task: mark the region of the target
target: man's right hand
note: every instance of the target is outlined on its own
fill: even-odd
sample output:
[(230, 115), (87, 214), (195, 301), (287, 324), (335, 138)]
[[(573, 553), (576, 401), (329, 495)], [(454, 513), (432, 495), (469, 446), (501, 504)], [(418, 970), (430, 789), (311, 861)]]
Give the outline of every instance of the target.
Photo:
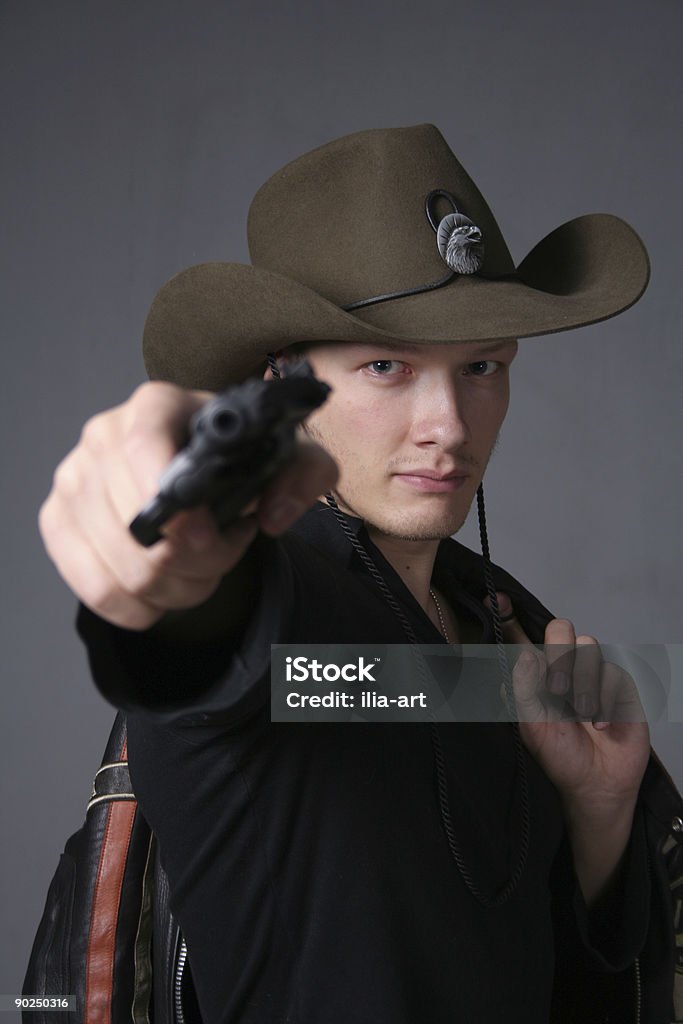
[(189, 391), (161, 381), (142, 384), (124, 404), (92, 417), (84, 426), (79, 443), (58, 466), (51, 491), (40, 510), (39, 523), (44, 544), (58, 571), (83, 603), (112, 624), (134, 630), (148, 629), (168, 611), (194, 608), (212, 596), (223, 577), (240, 561), (259, 529), (274, 536), (289, 528), (320, 495), (334, 486), (338, 473), (336, 463), (321, 447), (310, 442), (298, 443), (296, 458), (277, 475), (247, 516), (220, 533), (206, 507), (180, 511), (163, 527), (165, 538), (151, 548), (144, 548), (131, 536), (128, 526), (143, 505), (155, 496), (160, 475), (184, 441), (192, 414), (213, 396), (210, 392)]

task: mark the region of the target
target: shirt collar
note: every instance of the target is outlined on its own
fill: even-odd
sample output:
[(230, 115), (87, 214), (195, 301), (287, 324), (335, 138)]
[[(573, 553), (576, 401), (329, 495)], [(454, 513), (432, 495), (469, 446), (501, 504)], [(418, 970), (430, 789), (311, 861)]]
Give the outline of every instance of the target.
[[(486, 592), (482, 557), (451, 538), (446, 538), (439, 543), (433, 573), (433, 581), (453, 603), (460, 606), (460, 612), (478, 620), (482, 628), (482, 644), (493, 638), (490, 612), (481, 604)], [(342, 530), (331, 507), (318, 500), (294, 525), (291, 531), (348, 568), (365, 571), (357, 554)], [(395, 595), (412, 613), (427, 617), (401, 578), (368, 537), (363, 520), (342, 512), (347, 525), (368, 550), (385, 580)]]

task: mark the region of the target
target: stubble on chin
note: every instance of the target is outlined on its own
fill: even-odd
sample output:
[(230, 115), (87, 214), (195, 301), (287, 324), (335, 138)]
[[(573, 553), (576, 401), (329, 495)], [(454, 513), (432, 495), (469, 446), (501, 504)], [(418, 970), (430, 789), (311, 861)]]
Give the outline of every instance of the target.
[(408, 542), (440, 541), (455, 534), (463, 525), (466, 516), (450, 517), (442, 522), (430, 522), (420, 526), (413, 523), (390, 522), (386, 523), (371, 523), (366, 518), (366, 527), (369, 533), (375, 530), (387, 537)]
[(387, 501), (385, 510), (374, 511), (361, 510), (339, 490), (334, 490), (333, 495), (340, 509), (347, 514), (362, 520), (370, 537), (377, 535), (408, 542), (439, 541), (455, 534), (463, 526), (469, 510), (447, 513), (437, 517), (429, 517), (429, 521), (420, 520), (418, 513), (404, 513), (391, 508), (391, 502)]

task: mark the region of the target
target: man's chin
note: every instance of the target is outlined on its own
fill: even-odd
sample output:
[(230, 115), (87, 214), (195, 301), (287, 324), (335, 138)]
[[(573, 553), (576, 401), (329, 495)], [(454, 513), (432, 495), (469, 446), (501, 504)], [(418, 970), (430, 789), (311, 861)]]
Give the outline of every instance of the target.
[(389, 537), (409, 541), (434, 541), (444, 539), (456, 533), (463, 526), (469, 511), (469, 503), (465, 509), (461, 501), (458, 508), (448, 507), (437, 508), (431, 503), (420, 503), (420, 507), (399, 505), (393, 496), (375, 507), (369, 507), (367, 502), (352, 499), (346, 500), (338, 493), (337, 498), (340, 509), (363, 520), (370, 532), (375, 531)]
[(435, 528), (431, 529), (427, 528), (423, 528), (418, 530), (412, 530), (406, 527), (389, 528), (381, 531), (387, 536), (406, 541), (413, 542), (439, 541), (452, 536), (461, 528), (463, 522), (459, 522), (451, 527)]
[(452, 512), (447, 514), (418, 516), (413, 513), (376, 516), (372, 518), (365, 517), (366, 525), (387, 536), (408, 541), (435, 541), (444, 539), (456, 533), (462, 526), (466, 518), (467, 513), (456, 513)]

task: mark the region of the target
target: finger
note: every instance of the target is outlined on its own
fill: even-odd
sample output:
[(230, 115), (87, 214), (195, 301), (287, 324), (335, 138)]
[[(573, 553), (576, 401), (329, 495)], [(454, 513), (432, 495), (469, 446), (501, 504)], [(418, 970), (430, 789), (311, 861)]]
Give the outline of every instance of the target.
[[(207, 506), (198, 506), (180, 511), (173, 516), (162, 526), (160, 531), (164, 538), (170, 539), (181, 550), (196, 555), (205, 556), (214, 554), (219, 550), (221, 538), (227, 535), (227, 530), (219, 530), (214, 516)], [(243, 515), (237, 522), (250, 517)]]
[[(110, 501), (117, 510), (122, 523), (127, 527), (140, 510), (157, 492), (160, 477), (186, 438), (191, 417), (211, 395), (207, 392), (190, 391), (162, 382), (148, 382), (138, 388), (127, 402), (116, 408), (94, 416), (84, 426), (80, 443), (57, 471), (65, 478), (59, 481), (64, 492), (69, 493), (74, 501), (80, 501), (82, 493), (88, 493), (100, 487), (108, 491)], [(207, 542), (200, 522), (198, 526), (200, 544)], [(190, 533), (194, 524), (192, 519), (185, 528)]]
[[(529, 645), (531, 642), (518, 620), (509, 595), (503, 592), (496, 592), (496, 596), (504, 642), (508, 644), (520, 644)], [(492, 612), (491, 600), (487, 594), (482, 603)]]
[[(192, 607), (203, 602), (212, 594), (223, 575), (238, 562), (257, 531), (254, 520), (240, 520), (232, 530), (219, 534), (205, 509), (184, 513), (189, 518), (200, 513), (208, 517), (207, 529), (212, 531), (213, 543), (199, 552), (183, 535), (182, 523), (174, 535), (150, 548), (142, 548), (130, 535), (125, 518), (115, 506), (117, 495), (111, 487), (118, 474), (112, 472), (112, 457), (95, 459), (86, 445), (64, 461), (67, 467), (58, 471), (55, 487), (41, 514), (41, 526), (48, 551), (68, 583), (85, 603), (107, 618), (110, 608), (116, 624), (128, 624), (124, 604), (128, 599), (131, 628), (142, 628), (153, 619), (152, 608), (164, 610)], [(125, 463), (115, 458), (121, 473), (125, 474)]]
[(187, 442), (191, 417), (214, 395), (206, 391), (190, 391), (165, 382), (154, 381), (141, 385), (122, 409), (121, 438), (121, 451), (129, 468), (131, 481), (136, 486), (139, 499), (146, 501), (156, 494), (159, 478), (175, 454)]
[(548, 691), (554, 695), (565, 696), (571, 692), (574, 664), (576, 636), (573, 625), (569, 619), (555, 618), (547, 624), (544, 635), (544, 651), (548, 666), (547, 685)]
[(540, 659), (533, 647), (529, 646), (522, 651), (512, 671), (512, 684), (518, 721), (530, 723), (547, 720), (546, 709), (540, 697), (544, 672)]
[(602, 667), (601, 686), (601, 705), (597, 720), (593, 723), (596, 729), (603, 729), (614, 723), (645, 723), (647, 718), (641, 702), (637, 687), (633, 677), (620, 666), (610, 662), (604, 662)]
[(267, 534), (276, 535), (289, 528), (315, 501), (318, 497), (331, 489), (338, 479), (338, 470), (336, 462), (320, 445), (308, 441), (299, 443), (295, 458), (266, 489), (260, 501), (256, 514), (259, 525)]
[(612, 663), (602, 663), (600, 677), (600, 692), (599, 707), (593, 719), (593, 724), (596, 729), (600, 730), (609, 726), (614, 719), (618, 698), (623, 686), (623, 672), (620, 667)]
[(600, 711), (601, 703), (602, 654), (597, 640), (593, 637), (583, 635), (576, 638), (576, 646), (574, 656), (574, 670), (572, 678), (572, 694), (570, 700), (578, 716), (585, 720), (591, 719)]
[(116, 625), (132, 629), (146, 629), (161, 618), (162, 612), (143, 601), (125, 592), (105, 564), (84, 538), (79, 526), (75, 524), (68, 506), (61, 507), (61, 498), (54, 496), (41, 509), (40, 517), (41, 531), (47, 552), (62, 577), (79, 599), (96, 613)]
[[(123, 523), (128, 526), (145, 504), (157, 494), (161, 476), (186, 440), (191, 417), (210, 396), (208, 392), (192, 392), (167, 384), (154, 382), (140, 387), (129, 401), (112, 417), (104, 413), (100, 437), (97, 430), (97, 416), (87, 435), (88, 449), (93, 457), (101, 456), (103, 479), (111, 500)], [(215, 528), (206, 533), (209, 520), (193, 517), (185, 521), (184, 532), (188, 539), (196, 532), (198, 547), (204, 546), (217, 536)]]
[(189, 540), (183, 534), (182, 526), (150, 548), (139, 545), (121, 522), (117, 512), (104, 493), (96, 496), (96, 509), (79, 507), (79, 524), (81, 533), (123, 591), (149, 604), (166, 610), (193, 607), (207, 599), (215, 589), (223, 575), (234, 567), (257, 532), (257, 526), (253, 519), (239, 521), (223, 534), (219, 534), (211, 522), (207, 523), (207, 534), (213, 537), (212, 542), (198, 551), (195, 535)]

